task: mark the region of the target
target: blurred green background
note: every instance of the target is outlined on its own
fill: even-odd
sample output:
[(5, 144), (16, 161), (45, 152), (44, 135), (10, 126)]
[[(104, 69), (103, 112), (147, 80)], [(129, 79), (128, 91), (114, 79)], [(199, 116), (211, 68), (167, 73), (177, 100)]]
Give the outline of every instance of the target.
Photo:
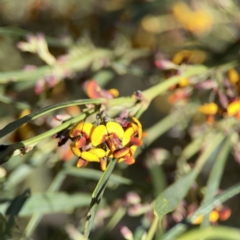
[[(169, 60), (178, 65), (182, 63), (191, 64), (206, 64), (209, 68), (238, 59), (240, 30), (240, 5), (238, 0), (222, 1), (218, 0), (188, 1), (160, 0), (87, 0), (26, 0), (22, 1), (10, 0), (0, 0), (0, 128), (24, 115), (49, 105), (71, 100), (87, 98), (83, 84), (90, 79), (94, 79), (105, 89), (117, 88), (121, 96), (131, 96), (135, 90), (144, 90), (158, 83), (167, 74), (157, 67), (156, 61)], [(125, 197), (128, 192), (137, 192), (142, 202), (148, 205), (158, 193), (175, 180), (178, 158), (183, 150), (193, 139), (187, 121), (180, 121), (162, 135), (139, 156), (136, 164), (128, 167), (120, 166), (114, 172), (138, 184), (128, 186), (118, 182), (112, 182), (105, 194), (103, 204), (96, 218), (96, 225), (91, 239), (124, 239), (120, 231), (120, 227), (126, 225), (134, 232), (137, 228), (152, 225), (148, 222), (152, 217), (130, 217), (126, 215), (110, 229), (102, 230), (116, 210), (123, 206), (128, 206)], [(24, 198), (24, 191), (29, 188), (32, 194), (47, 191), (63, 165), (71, 166), (74, 161), (69, 152), (69, 146), (56, 147), (57, 143), (53, 138), (42, 142), (31, 152), (23, 156), (16, 156), (0, 167), (0, 211), (5, 214), (9, 201), (20, 195)], [(29, 213), (22, 214), (9, 229), (11, 237), (2, 239), (24, 239), (25, 229), (29, 227), (29, 234), (33, 232), (32, 238), (27, 236), (26, 239), (79, 239), (73, 238), (75, 229), (82, 230), (89, 202), (89, 198), (96, 184), (96, 179), (88, 177), (97, 173), (90, 169), (99, 170), (99, 166), (92, 164), (77, 173), (66, 174), (58, 183), (57, 191), (73, 194), (84, 193), (88, 194), (82, 207), (76, 198), (70, 209), (63, 207), (64, 211), (48, 209), (35, 227), (28, 226), (28, 222), (38, 205), (34, 205)], [(27, 139), (50, 129), (58, 124), (51, 114), (42, 117), (1, 139), (1, 144), (8, 144)], [(145, 130), (177, 109), (168, 101), (171, 91), (167, 91), (155, 99), (140, 119)], [(183, 218), (187, 216), (189, 201), (199, 207), (212, 163), (209, 161), (199, 176), (196, 187), (181, 206), (186, 209), (179, 213)], [(225, 167), (220, 187), (222, 191), (240, 181), (240, 167), (231, 154)], [(239, 228), (240, 199), (238, 195), (227, 202), (232, 213), (229, 219), (219, 224)], [(152, 148), (160, 151), (160, 162), (158, 177), (159, 185), (158, 190), (154, 189), (153, 174), (146, 165), (147, 158), (151, 158)], [(58, 114), (66, 113), (74, 116), (80, 113), (80, 107), (57, 110)], [(211, 93), (204, 94), (200, 91), (190, 101), (204, 102)], [(179, 221), (170, 214), (165, 223), (165, 229), (169, 229)], [(204, 117), (194, 113), (192, 123), (197, 125), (205, 121)], [(189, 160), (193, 165), (197, 153)], [(64, 205), (69, 203), (63, 198)], [(223, 77), (228, 77), (226, 72)]]

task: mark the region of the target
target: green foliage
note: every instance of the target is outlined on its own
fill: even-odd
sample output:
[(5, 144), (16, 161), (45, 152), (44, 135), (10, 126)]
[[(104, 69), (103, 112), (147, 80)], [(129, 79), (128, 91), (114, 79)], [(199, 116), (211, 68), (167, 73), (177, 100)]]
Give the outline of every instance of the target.
[[(237, 208), (238, 202), (236, 195), (240, 193), (239, 177), (240, 147), (240, 99), (239, 50), (239, 18), (240, 6), (237, 1), (222, 2), (218, 1), (158, 1), (100, 1), (65, 0), (53, 1), (44, 0), (40, 1), (0, 1), (1, 16), (0, 41), (0, 239), (9, 240), (46, 239), (81, 240), (92, 239), (163, 240), (200, 239), (239, 239), (239, 212), (230, 211)], [(95, 146), (91, 136), (98, 125), (102, 125), (104, 134), (95, 136), (101, 143)], [(106, 126), (109, 121), (116, 121), (115, 129)], [(104, 172), (99, 169), (99, 162), (102, 167), (106, 159), (107, 167)], [(81, 126), (80, 121), (91, 124)]]

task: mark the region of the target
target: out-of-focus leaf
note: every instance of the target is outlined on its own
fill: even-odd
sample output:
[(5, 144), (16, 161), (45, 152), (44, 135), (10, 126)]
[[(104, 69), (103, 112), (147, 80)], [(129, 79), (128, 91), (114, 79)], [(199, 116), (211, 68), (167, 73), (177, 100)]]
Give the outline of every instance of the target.
[[(26, 36), (30, 34), (32, 34), (32, 32), (28, 31), (25, 30), (20, 28), (14, 27), (0, 27), (0, 35), (15, 37), (22, 37)], [(53, 46), (66, 47), (70, 45), (66, 42), (65, 42), (53, 37), (45, 36), (46, 40), (47, 41), (49, 45)]]
[(220, 194), (209, 201), (205, 203), (199, 208), (194, 212), (194, 214), (187, 218), (186, 221), (188, 223), (180, 223), (175, 226), (170, 230), (166, 233), (164, 235), (162, 238), (162, 240), (175, 240), (177, 236), (178, 236), (182, 233), (189, 227), (189, 223), (193, 222), (199, 215), (204, 215), (209, 213), (213, 209), (220, 204), (221, 204), (234, 196), (240, 193), (240, 183), (238, 183), (224, 192), (225, 193)]
[(111, 70), (102, 70), (98, 72), (93, 76), (94, 81), (95, 79), (96, 81), (101, 87), (105, 85), (114, 77), (115, 73)]
[(7, 162), (10, 158), (19, 154), (25, 154), (33, 149), (33, 147), (37, 144), (42, 140), (46, 138), (54, 136), (55, 134), (59, 132), (84, 119), (89, 115), (94, 113), (97, 110), (93, 109), (89, 109), (88, 112), (85, 112), (76, 117), (72, 118), (71, 119), (66, 121), (60, 125), (43, 133), (31, 138), (24, 141), (8, 145), (0, 145), (0, 164)]
[[(91, 199), (91, 196), (88, 194), (78, 193), (80, 194), (74, 194), (70, 195), (65, 193), (59, 192), (50, 192), (48, 193), (38, 193), (34, 194), (26, 200), (25, 204), (24, 204), (19, 213), (19, 216), (30, 216), (34, 214), (44, 214), (51, 213), (68, 211), (78, 207), (84, 207), (88, 206)], [(2, 207), (0, 212), (5, 211)]]
[(4, 217), (0, 212), (0, 233), (1, 235), (0, 236), (3, 236), (4, 232), (5, 232), (7, 227), (5, 218)]
[[(230, 140), (231, 139), (227, 138), (224, 144), (220, 150), (216, 158), (216, 160), (210, 174), (207, 184), (206, 189), (206, 193), (203, 202), (203, 204), (214, 198), (214, 197), (216, 194), (220, 184), (222, 174), (223, 174), (225, 164), (230, 150), (231, 144)], [(202, 224), (203, 227), (209, 226), (209, 218), (208, 214), (204, 216), (204, 218)]]
[(85, 224), (84, 232), (84, 236), (88, 239), (89, 235), (94, 223), (94, 219), (96, 214), (97, 208), (100, 202), (102, 197), (108, 181), (117, 162), (117, 159), (114, 159), (109, 163), (107, 168), (105, 172), (104, 172), (95, 189), (92, 195), (92, 200), (91, 202), (89, 211), (87, 216), (87, 220)]
[(222, 226), (213, 226), (208, 228), (202, 229), (203, 228), (200, 229), (192, 230), (188, 232), (177, 238), (177, 240), (199, 240), (200, 238), (206, 240), (215, 240), (213, 239), (220, 240), (236, 240), (240, 238), (240, 230), (235, 228), (228, 227)]
[(214, 136), (212, 143), (213, 144), (208, 145), (208, 146), (198, 159), (194, 168), (190, 173), (178, 180), (169, 187), (158, 196), (155, 203), (154, 210), (158, 217), (162, 217), (166, 214), (174, 210), (182, 199), (183, 199), (189, 190), (193, 183), (195, 179), (201, 170), (204, 164), (213, 153), (218, 146), (223, 140), (224, 138), (223, 134), (219, 133), (218, 135)]
[(101, 104), (103, 101), (103, 99), (84, 99), (82, 100), (75, 100), (57, 104), (45, 107), (41, 109), (12, 122), (7, 125), (2, 129), (0, 131), (0, 138), (6, 135), (20, 127), (22, 125), (41, 116), (49, 113), (58, 109), (65, 108), (71, 106), (79, 105), (92, 104)]
[(32, 107), (28, 104), (23, 102), (15, 101), (9, 97), (4, 96), (0, 94), (0, 102), (16, 107), (18, 109), (22, 110), (26, 109), (30, 109)]
[[(75, 167), (67, 167), (66, 169), (62, 170), (62, 173), (77, 177), (82, 177), (87, 179), (98, 180), (100, 179), (102, 175), (102, 171), (100, 171), (88, 168), (84, 168), (80, 169)], [(122, 184), (129, 185), (133, 184), (132, 180), (125, 178), (121, 176), (115, 175), (117, 174), (112, 174), (110, 177), (109, 181), (116, 183)]]

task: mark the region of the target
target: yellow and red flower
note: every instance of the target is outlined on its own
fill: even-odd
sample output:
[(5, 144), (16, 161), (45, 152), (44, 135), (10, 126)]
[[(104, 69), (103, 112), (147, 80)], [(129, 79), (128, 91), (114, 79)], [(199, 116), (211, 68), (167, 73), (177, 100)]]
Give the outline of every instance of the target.
[(113, 121), (103, 122), (99, 125), (95, 127), (90, 123), (80, 122), (71, 129), (69, 135), (74, 141), (70, 146), (73, 153), (79, 158), (77, 163), (77, 167), (86, 166), (88, 162), (100, 162), (101, 168), (103, 170), (105, 170), (107, 166), (107, 158), (114, 158), (118, 159), (118, 162), (124, 162), (129, 165), (135, 163), (134, 154), (138, 146), (142, 145), (142, 139), (143, 135), (141, 123), (135, 118), (133, 117), (131, 122), (126, 120), (118, 122)]

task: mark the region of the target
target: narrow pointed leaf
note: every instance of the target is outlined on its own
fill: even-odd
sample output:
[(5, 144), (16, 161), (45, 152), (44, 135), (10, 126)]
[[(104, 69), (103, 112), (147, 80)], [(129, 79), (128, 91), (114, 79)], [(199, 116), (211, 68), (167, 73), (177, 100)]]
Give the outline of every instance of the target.
[(206, 149), (198, 159), (196, 163), (195, 168), (189, 173), (185, 176), (180, 179), (169, 187), (158, 196), (155, 203), (154, 210), (158, 217), (161, 217), (170, 212), (174, 210), (182, 199), (183, 199), (189, 190), (197, 176), (201, 170), (204, 164), (213, 153), (218, 146), (222, 141), (225, 137), (220, 133), (214, 137), (212, 142)]
[(117, 162), (116, 158), (109, 163), (107, 168), (105, 172), (104, 172), (95, 189), (92, 195), (92, 199), (87, 217), (87, 219), (84, 230), (84, 237), (88, 239), (89, 235), (94, 223), (94, 219), (96, 214), (97, 208), (101, 200), (108, 181), (112, 173)]
[(92, 104), (101, 104), (103, 101), (103, 99), (83, 99), (79, 100), (75, 100), (57, 104), (48, 106), (41, 109), (31, 114), (25, 116), (17, 120), (10, 123), (0, 130), (0, 138), (6, 135), (15, 130), (24, 124), (41, 116), (49, 113), (58, 109), (65, 108), (71, 106), (79, 105)]
[(188, 229), (190, 223), (194, 221), (198, 216), (203, 214), (204, 215), (209, 213), (217, 206), (223, 203), (229, 199), (240, 193), (240, 183), (238, 183), (224, 192), (225, 193), (220, 194), (209, 201), (205, 203), (199, 208), (196, 210), (192, 216), (187, 218), (185, 221), (189, 223), (180, 223), (178, 224), (166, 233), (164, 235), (162, 238), (162, 240), (174, 240), (182, 233)]
[[(216, 194), (220, 184), (221, 179), (224, 169), (225, 164), (230, 150), (231, 144), (229, 137), (224, 143), (216, 158), (216, 160), (211, 171), (207, 184), (205, 198), (204, 196), (203, 204), (208, 201), (212, 199), (213, 199)], [(209, 218), (208, 214), (204, 216), (204, 218), (202, 224), (203, 227), (209, 226)]]

